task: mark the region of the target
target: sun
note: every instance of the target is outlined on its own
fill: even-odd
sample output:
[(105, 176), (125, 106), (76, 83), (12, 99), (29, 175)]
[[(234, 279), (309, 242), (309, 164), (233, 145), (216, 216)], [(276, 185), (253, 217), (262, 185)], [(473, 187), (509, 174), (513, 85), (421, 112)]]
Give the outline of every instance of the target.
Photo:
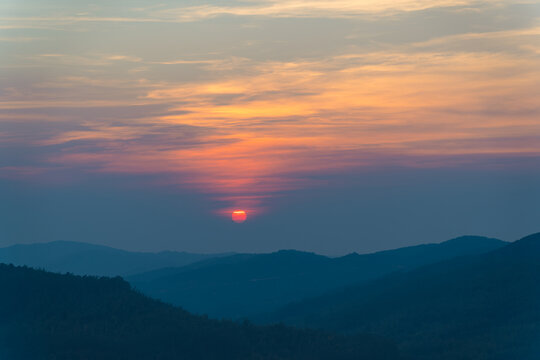
[(246, 211), (242, 210), (236, 210), (232, 212), (232, 220), (237, 223), (242, 223), (247, 220), (247, 215)]

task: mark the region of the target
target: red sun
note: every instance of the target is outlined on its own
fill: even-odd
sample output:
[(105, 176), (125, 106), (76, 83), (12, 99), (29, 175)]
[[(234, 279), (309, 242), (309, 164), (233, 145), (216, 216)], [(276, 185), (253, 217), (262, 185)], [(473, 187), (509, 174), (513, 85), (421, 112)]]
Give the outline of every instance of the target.
[(232, 220), (237, 223), (242, 223), (247, 220), (247, 215), (245, 211), (243, 210), (236, 210), (232, 212)]

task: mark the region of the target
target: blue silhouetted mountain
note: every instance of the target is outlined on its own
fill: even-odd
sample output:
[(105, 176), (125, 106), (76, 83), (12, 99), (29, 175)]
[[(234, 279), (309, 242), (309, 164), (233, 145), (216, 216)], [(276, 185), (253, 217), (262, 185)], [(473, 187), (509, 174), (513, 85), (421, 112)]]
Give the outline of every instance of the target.
[(124, 276), (170, 266), (182, 266), (216, 256), (223, 256), (231, 254), (195, 254), (183, 252), (174, 252), (168, 251), (156, 253), (131, 252), (93, 244), (63, 241), (56, 242), (14, 245), (9, 247), (0, 248), (0, 262), (33, 267), (55, 272), (68, 272), (83, 275), (114, 276), (120, 275)]
[(331, 258), (315, 254), (290, 250), (284, 250), (268, 254), (242, 254), (202, 261), (180, 268), (162, 269), (133, 276), (127, 278), (136, 288), (148, 295), (185, 308), (189, 311), (214, 317), (239, 318), (276, 309), (290, 302), (321, 294), (351, 284), (365, 282), (395, 271), (405, 270), (459, 256), (482, 253), (496, 249), (508, 243), (499, 240), (482, 237), (466, 236), (438, 244), (430, 244), (410, 247), (364, 255), (354, 253), (338, 258)]
[(266, 317), (266, 321), (284, 322), (290, 324), (350, 334), (367, 331), (394, 339), (399, 345), (402, 351), (413, 359), (438, 359), (442, 360), (477, 359), (503, 360), (508, 359), (540, 359), (540, 232), (488, 253), (461, 257), (411, 270), (393, 274), (360, 286), (351, 287), (312, 299), (291, 304)]
[(0, 356), (2, 360), (51, 360), (55, 359), (76, 360), (90, 359), (109, 360), (135, 359), (234, 360), (315, 360), (320, 359), (351, 360), (355, 359), (394, 360), (398, 358), (395, 345), (380, 337), (367, 335), (353, 336), (332, 335), (318, 331), (293, 329), (282, 325), (263, 327), (248, 324), (214, 320), (189, 314), (185, 311), (149, 298), (131, 289), (129, 284), (120, 278), (100, 278), (56, 274), (24, 267), (0, 264)]

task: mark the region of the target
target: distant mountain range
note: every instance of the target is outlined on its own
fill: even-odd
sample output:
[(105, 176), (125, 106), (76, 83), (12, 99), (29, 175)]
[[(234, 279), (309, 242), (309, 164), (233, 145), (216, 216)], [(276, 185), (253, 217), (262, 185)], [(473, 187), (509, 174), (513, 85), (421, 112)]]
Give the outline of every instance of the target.
[(289, 303), (316, 296), (350, 285), (366, 282), (396, 271), (402, 271), (460, 256), (483, 253), (505, 246), (505, 242), (496, 239), (474, 236), (465, 236), (437, 244), (427, 244), (361, 255), (355, 253), (336, 258), (292, 250), (284, 250), (268, 254), (215, 254), (209, 255), (178, 252), (142, 253), (126, 251), (98, 245), (63, 241), (12, 246), (0, 249), (0, 262), (29, 266), (55, 272), (85, 275), (112, 276), (120, 275), (145, 294), (172, 304), (181, 306), (191, 312), (219, 318), (243, 318), (273, 311)]
[(281, 322), (304, 327), (317, 328), (349, 334), (366, 331), (389, 337), (397, 341), (403, 353), (408, 354), (411, 359), (424, 360), (487, 359), (494, 360), (517, 359), (540, 359), (540, 232), (488, 253), (456, 258), (404, 272), (395, 273), (363, 285), (351, 287), (330, 293), (323, 296), (289, 305), (266, 317), (266, 321)]
[[(217, 317), (248, 317), (260, 324), (284, 323), (309, 330), (296, 330), (283, 325), (255, 326), (245, 322), (218, 321), (189, 314), (183, 310), (145, 297), (120, 278), (110, 279), (57, 274), (0, 264), (0, 358), (9, 360), (30, 359), (89, 359), (155, 358), (164, 359), (325, 359), (482, 360), (540, 360), (540, 232), (511, 243), (483, 237), (465, 236), (441, 243), (410, 247), (364, 255), (352, 254), (337, 258), (290, 250), (266, 254), (240, 254), (200, 259), (184, 266), (160, 268), (128, 277), (137, 288), (150, 295)], [(63, 251), (61, 258), (77, 257), (78, 252)], [(46, 257), (52, 260), (54, 253), (50, 250)]]
[(214, 317), (238, 318), (249, 317), (262, 312), (267, 312), (292, 302), (311, 297), (352, 284), (366, 282), (396, 271), (402, 271), (456, 257), (483, 253), (497, 249), (508, 243), (499, 240), (474, 236), (465, 236), (437, 244), (421, 245), (363, 255), (354, 253), (338, 258), (331, 258), (315, 254), (290, 250), (284, 250), (268, 254), (241, 254), (205, 260), (179, 268), (166, 268), (128, 277), (128, 281), (145, 294), (185, 308), (189, 311)]
[(47, 243), (21, 244), (0, 248), (0, 263), (7, 263), (17, 265), (22, 265), (63, 273), (68, 272), (81, 275), (112, 276), (125, 276), (165, 267), (182, 266), (213, 257), (226, 256), (232, 254), (195, 254), (191, 253), (166, 251), (157, 253), (131, 252), (104, 246), (85, 243), (64, 241), (56, 241)]
[(33, 269), (0, 264), (0, 359), (5, 360), (56, 360), (60, 359), (73, 360), (93, 359), (106, 360), (148, 359), (171, 360), (181, 359), (190, 360), (325, 360), (329, 359), (342, 360), (370, 359), (375, 360), (395, 360), (399, 358), (395, 345), (383, 338), (368, 335), (352, 336), (331, 335), (323, 332), (308, 330), (299, 330), (283, 326), (258, 327), (249, 324), (212, 320), (192, 315), (182, 310), (148, 298), (132, 290), (129, 284), (120, 278), (101, 278), (54, 274)]

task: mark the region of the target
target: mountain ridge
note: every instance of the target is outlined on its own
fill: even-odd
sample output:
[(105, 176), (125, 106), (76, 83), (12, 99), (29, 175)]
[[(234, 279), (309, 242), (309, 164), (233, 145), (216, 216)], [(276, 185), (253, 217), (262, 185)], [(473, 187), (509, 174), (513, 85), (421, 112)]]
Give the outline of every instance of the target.
[(194, 262), (215, 257), (233, 255), (228, 253), (224, 254), (197, 254), (185, 252), (164, 251), (156, 252), (137, 252), (118, 249), (102, 245), (80, 242), (60, 240), (51, 242), (27, 244), (18, 244), (0, 248), (0, 262), (9, 263), (16, 265), (25, 265), (36, 268), (40, 268), (54, 272), (68, 272), (81, 275), (114, 276), (118, 275), (125, 276), (141, 272), (148, 271), (166, 266), (184, 266)]
[(149, 273), (130, 276), (126, 279), (142, 292), (170, 303), (185, 307), (190, 311), (215, 317), (239, 318), (254, 315), (274, 307), (282, 306), (289, 302), (321, 294), (332, 289), (359, 282), (367, 281), (388, 273), (439, 261), (452, 257), (474, 253), (489, 251), (508, 244), (500, 240), (489, 238), (469, 236), (456, 241), (444, 242), (437, 244), (426, 244), (375, 253), (361, 255), (350, 254), (336, 258), (332, 258), (312, 253), (287, 250), (264, 254), (241, 254), (228, 257), (211, 259), (191, 264), (181, 268), (160, 269)]
[[(459, 257), (401, 272), (391, 274), (364, 284), (350, 287), (305, 300), (290, 304), (273, 313), (259, 319), (263, 322), (282, 322), (292, 325), (336, 331), (347, 334), (368, 330), (373, 333), (391, 338), (398, 342), (402, 351), (415, 359), (476, 359), (502, 360), (511, 358), (526, 359), (533, 353), (535, 344), (540, 344), (540, 232), (486, 253)], [(539, 353), (529, 359), (536, 359)], [(424, 354), (419, 357), (412, 354)]]

